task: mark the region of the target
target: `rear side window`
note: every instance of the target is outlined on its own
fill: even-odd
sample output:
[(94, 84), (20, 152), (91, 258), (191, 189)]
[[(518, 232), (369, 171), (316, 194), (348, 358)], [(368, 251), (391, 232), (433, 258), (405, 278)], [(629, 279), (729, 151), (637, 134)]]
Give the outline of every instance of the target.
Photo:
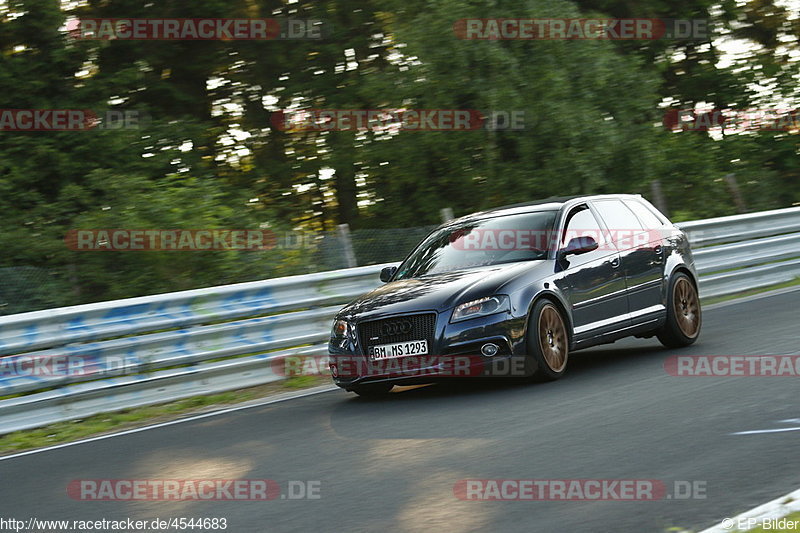
[(621, 230), (626, 231), (636, 232), (644, 228), (635, 214), (620, 200), (610, 199), (612, 200), (600, 200), (592, 202), (605, 222), (609, 229), (616, 232)]
[(651, 210), (641, 203), (637, 201), (626, 201), (625, 203), (634, 213), (645, 226), (647, 228), (659, 228), (664, 226), (664, 224)]

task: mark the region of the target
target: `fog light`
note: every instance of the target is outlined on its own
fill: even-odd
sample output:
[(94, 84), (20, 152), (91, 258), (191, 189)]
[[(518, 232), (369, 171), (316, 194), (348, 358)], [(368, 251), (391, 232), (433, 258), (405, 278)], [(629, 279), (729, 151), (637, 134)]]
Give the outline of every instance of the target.
[(331, 363), (330, 366), (330, 370), (333, 377), (337, 377), (338, 375), (338, 369), (336, 364)]
[(481, 352), (484, 356), (491, 357), (497, 354), (499, 350), (499, 346), (495, 344), (491, 343), (486, 343), (481, 348)]

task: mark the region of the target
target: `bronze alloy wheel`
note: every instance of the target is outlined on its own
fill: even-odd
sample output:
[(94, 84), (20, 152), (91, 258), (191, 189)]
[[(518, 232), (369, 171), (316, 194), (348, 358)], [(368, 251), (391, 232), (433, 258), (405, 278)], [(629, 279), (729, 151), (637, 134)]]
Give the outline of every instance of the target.
[(568, 346), (566, 329), (562, 317), (554, 305), (548, 303), (541, 310), (538, 323), (539, 341), (540, 349), (546, 363), (551, 371), (558, 373), (563, 371), (566, 367), (568, 355)]
[(698, 335), (700, 324), (699, 302), (696, 290), (688, 278), (682, 276), (675, 284), (673, 290), (673, 303), (675, 316), (678, 326), (683, 334), (689, 338), (694, 338)]

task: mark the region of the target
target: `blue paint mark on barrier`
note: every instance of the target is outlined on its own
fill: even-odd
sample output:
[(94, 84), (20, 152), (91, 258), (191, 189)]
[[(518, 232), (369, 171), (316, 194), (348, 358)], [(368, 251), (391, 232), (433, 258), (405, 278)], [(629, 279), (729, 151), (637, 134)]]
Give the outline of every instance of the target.
[(82, 315), (78, 315), (67, 322), (66, 327), (65, 325), (65, 330), (69, 331), (70, 330), (81, 330), (87, 327), (84, 322), (84, 318)]
[(25, 332), (24, 336), (29, 344), (31, 344), (37, 339), (39, 335), (38, 328), (37, 324), (32, 324), (25, 328)]
[(103, 322), (111, 323), (116, 322), (125, 322), (142, 318), (151, 308), (151, 304), (147, 303), (131, 305), (110, 309), (103, 317)]

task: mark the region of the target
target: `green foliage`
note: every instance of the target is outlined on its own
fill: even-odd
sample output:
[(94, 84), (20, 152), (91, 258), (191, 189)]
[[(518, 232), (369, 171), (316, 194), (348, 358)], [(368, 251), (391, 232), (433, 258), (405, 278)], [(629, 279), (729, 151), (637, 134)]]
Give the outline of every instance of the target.
[[(797, 131), (715, 136), (700, 132), (668, 133), (660, 124), (666, 106), (684, 108), (703, 102), (719, 107), (789, 106), (798, 101), (797, 20), (775, 0), (728, 1), (512, 0), (301, 0), (297, 2), (226, 0), (115, 0), (68, 4), (53, 0), (11, 0), (0, 4), (0, 109), (46, 108), (137, 111), (148, 118), (139, 129), (0, 133), (0, 314), (294, 274), (342, 266), (331, 233), (318, 249), (273, 250), (262, 252), (74, 252), (63, 243), (68, 230), (81, 228), (334, 230), (337, 223), (350, 223), (359, 263), (377, 263), (407, 252), (427, 226), (439, 223), (440, 208), (452, 207), (456, 214), (555, 195), (619, 192), (650, 193), (651, 182), (659, 179), (672, 217), (679, 220), (730, 214), (740, 209), (725, 176), (734, 175), (747, 211), (783, 207), (800, 202)], [(276, 17), (321, 19), (331, 26), (323, 40), (179, 42), (74, 40), (63, 30), (68, 19), (79, 17)], [(455, 36), (452, 23), (461, 18), (596, 17), (711, 18), (718, 34), (701, 41), (521, 41), (461, 40)], [(321, 109), (473, 109), (487, 113), (524, 111), (524, 129), (427, 132), (284, 132), (271, 127), (271, 112), (293, 106)], [(719, 32), (758, 45), (723, 65)], [(419, 232), (376, 230), (416, 227)]]

